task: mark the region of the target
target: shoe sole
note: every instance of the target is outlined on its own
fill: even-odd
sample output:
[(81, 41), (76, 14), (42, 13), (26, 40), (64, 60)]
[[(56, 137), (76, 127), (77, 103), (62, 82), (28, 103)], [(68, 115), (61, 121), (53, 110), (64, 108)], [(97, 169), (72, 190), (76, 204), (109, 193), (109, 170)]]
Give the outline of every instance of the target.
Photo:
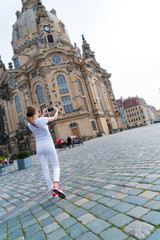
[(57, 194), (60, 198), (64, 199), (66, 196), (65, 194), (57, 189), (53, 189), (53, 192)]

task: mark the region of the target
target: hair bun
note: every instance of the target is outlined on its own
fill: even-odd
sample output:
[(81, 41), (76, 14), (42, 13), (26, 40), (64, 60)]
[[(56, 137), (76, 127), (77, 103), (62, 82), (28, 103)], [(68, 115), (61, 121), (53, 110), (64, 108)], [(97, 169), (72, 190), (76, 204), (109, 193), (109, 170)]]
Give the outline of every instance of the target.
[(35, 114), (28, 113), (27, 112), (27, 117), (31, 117)]

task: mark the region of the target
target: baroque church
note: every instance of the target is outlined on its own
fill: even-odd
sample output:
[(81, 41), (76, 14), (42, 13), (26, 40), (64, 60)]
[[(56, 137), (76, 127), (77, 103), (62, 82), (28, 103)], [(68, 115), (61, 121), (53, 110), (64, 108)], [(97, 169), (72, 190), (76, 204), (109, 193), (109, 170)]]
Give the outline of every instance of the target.
[(10, 62), (7, 70), (1, 58), (0, 61), (0, 154), (14, 158), (18, 152), (24, 149), (29, 150), (31, 154), (35, 152), (35, 141), (34, 137), (28, 129), (26, 119), (26, 111), (28, 105), (34, 105), (42, 112), (43, 108), (47, 107), (56, 106), (59, 110), (59, 115), (57, 120), (53, 123), (48, 124), (54, 140), (61, 138), (66, 140), (68, 136), (76, 135), (85, 139), (110, 134), (114, 129), (123, 128), (122, 120), (116, 104), (110, 79), (111, 75), (97, 63), (95, 56), (84, 36), (82, 34), (82, 53), (76, 44), (72, 44), (64, 24), (58, 17), (55, 10), (47, 11), (41, 0), (22, 0), (22, 10), (16, 12), (17, 20), (13, 26), (12, 41), (12, 45), (14, 54), (12, 58), (14, 65)]

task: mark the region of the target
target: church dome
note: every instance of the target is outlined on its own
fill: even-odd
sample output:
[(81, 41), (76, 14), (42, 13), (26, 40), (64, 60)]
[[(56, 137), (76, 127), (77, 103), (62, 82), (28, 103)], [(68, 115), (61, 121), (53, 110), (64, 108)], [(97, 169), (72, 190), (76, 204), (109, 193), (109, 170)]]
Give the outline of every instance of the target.
[(26, 45), (36, 41), (40, 44), (45, 42), (45, 38), (46, 34), (52, 34), (53, 38), (55, 42), (60, 39), (62, 39), (70, 43), (70, 41), (69, 36), (64, 24), (59, 20), (56, 14), (56, 12), (53, 8), (51, 11), (47, 11), (43, 5), (42, 4), (40, 0), (22, 0), (23, 7), (22, 8), (22, 12), (18, 11), (16, 12), (17, 19), (16, 23), (13, 25), (12, 44), (14, 51), (14, 52), (19, 51)]

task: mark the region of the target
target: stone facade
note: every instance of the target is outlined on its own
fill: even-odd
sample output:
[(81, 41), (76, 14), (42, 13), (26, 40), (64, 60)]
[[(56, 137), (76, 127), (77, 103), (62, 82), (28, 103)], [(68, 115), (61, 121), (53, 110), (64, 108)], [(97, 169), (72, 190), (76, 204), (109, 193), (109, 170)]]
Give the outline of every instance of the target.
[(88, 138), (95, 137), (99, 135), (108, 134), (114, 129), (123, 128), (122, 119), (119, 113), (115, 100), (110, 79), (111, 75), (97, 63), (94, 52), (91, 50), (89, 45), (82, 35), (82, 44), (83, 54), (76, 45), (71, 43), (65, 26), (57, 17), (55, 10), (47, 11), (45, 7), (40, 0), (22, 0), (22, 11), (16, 11), (17, 21), (13, 26), (12, 43), (14, 54), (13, 58), (14, 66), (10, 62), (8, 70), (0, 60), (0, 98), (1, 130), (0, 140), (1, 142), (0, 149), (5, 155), (14, 157), (21, 149), (28, 149), (31, 153), (35, 152), (35, 139), (27, 128), (26, 115), (27, 106), (31, 104), (37, 106), (41, 111), (45, 107), (56, 106), (59, 110), (59, 115), (57, 121), (49, 125), (54, 140), (58, 138), (66, 139), (69, 135), (76, 135), (80, 137)]

